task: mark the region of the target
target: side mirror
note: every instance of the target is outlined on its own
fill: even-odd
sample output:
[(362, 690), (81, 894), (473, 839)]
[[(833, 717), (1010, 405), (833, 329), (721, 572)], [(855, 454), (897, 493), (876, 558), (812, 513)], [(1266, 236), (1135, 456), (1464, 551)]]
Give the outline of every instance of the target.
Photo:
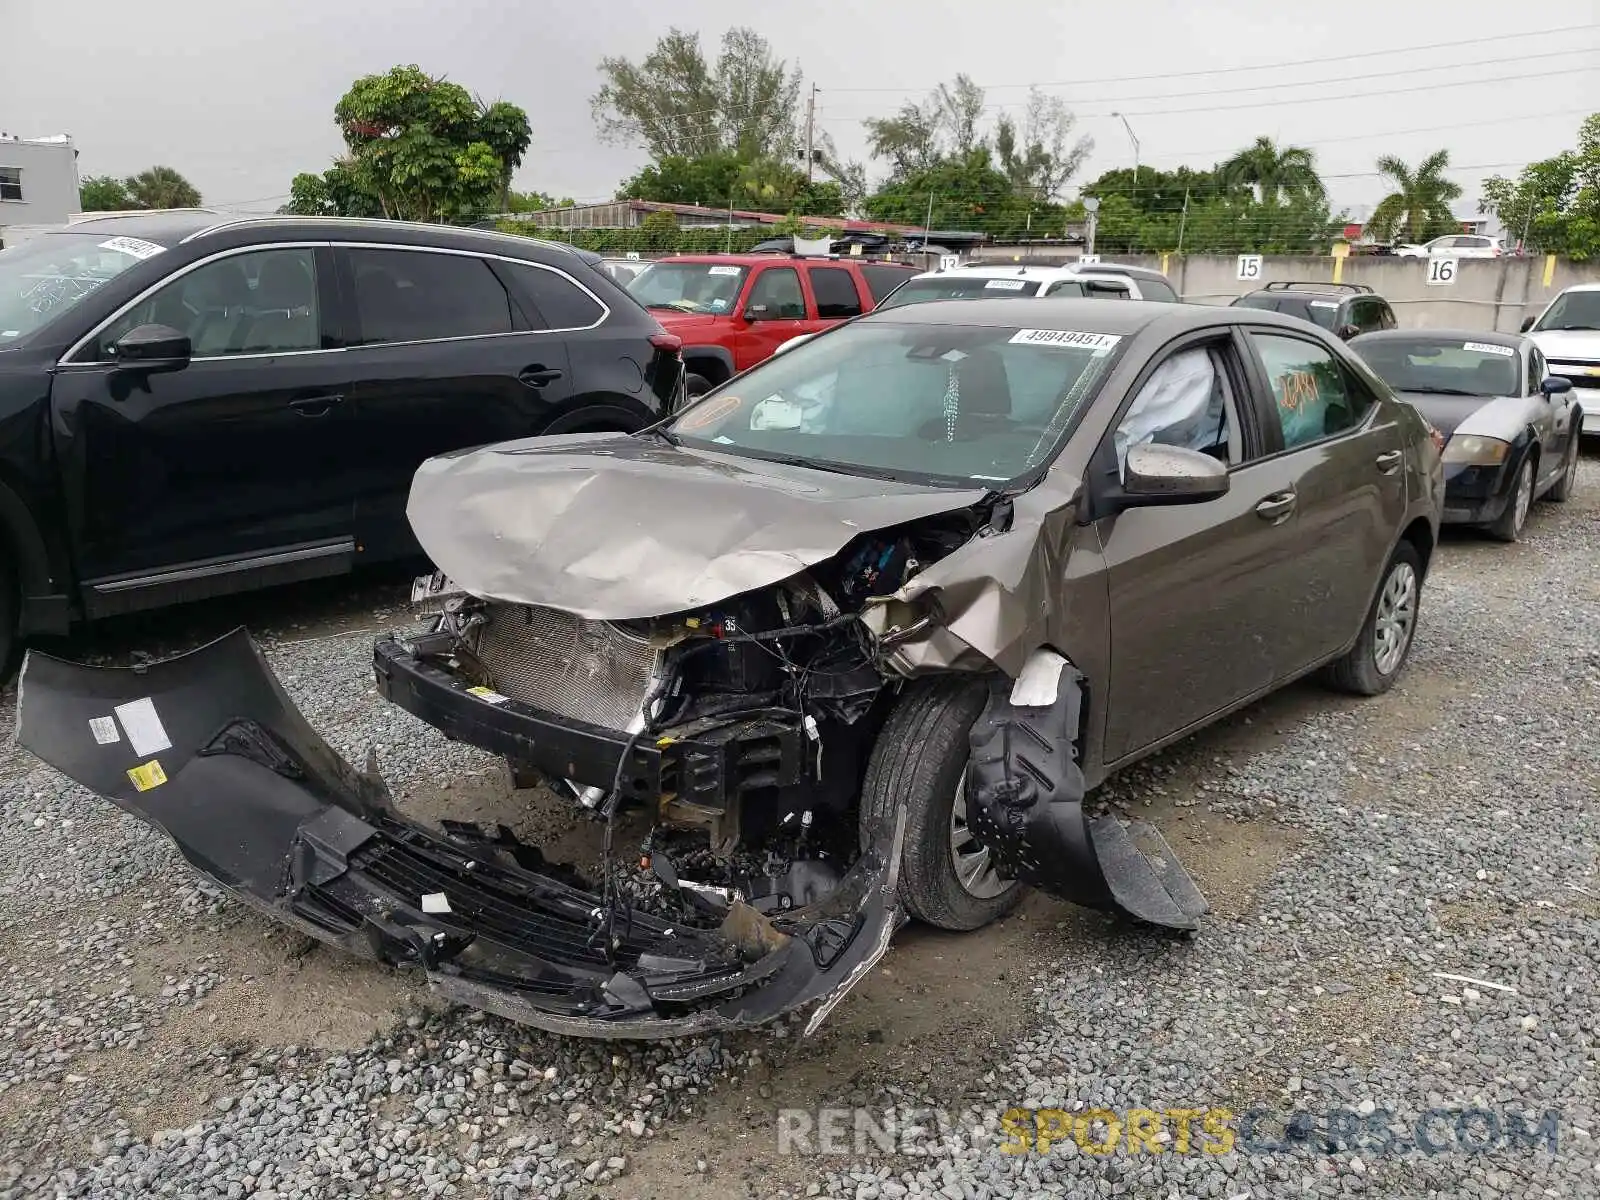
[(1531, 329), (1537, 317), (1529, 316), (1523, 319), (1520, 325), (1520, 332), (1525, 333)]
[(192, 356), (192, 346), (188, 336), (172, 328), (157, 324), (138, 326), (125, 334), (108, 349), (119, 366), (147, 370), (176, 370), (187, 366)]
[(1361, 333), (1360, 327), (1353, 323), (1346, 323), (1339, 326), (1336, 333), (1339, 338), (1347, 341)]
[(1211, 456), (1189, 448), (1142, 442), (1129, 448), (1124, 465), (1122, 489), (1130, 506), (1177, 504), (1203, 502), (1227, 495), (1230, 483), (1227, 466)]
[(752, 322), (768, 319), (770, 311), (769, 306), (762, 304), (755, 304), (747, 307), (742, 314), (745, 320)]
[(1571, 380), (1560, 376), (1548, 376), (1541, 381), (1540, 390), (1545, 396), (1549, 397), (1570, 392), (1573, 386)]

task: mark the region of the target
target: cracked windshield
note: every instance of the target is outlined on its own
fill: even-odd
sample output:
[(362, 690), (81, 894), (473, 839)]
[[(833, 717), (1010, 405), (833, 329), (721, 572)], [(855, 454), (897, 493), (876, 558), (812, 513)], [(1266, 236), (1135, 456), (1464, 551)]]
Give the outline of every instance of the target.
[(1122, 339), (1112, 334), (1004, 327), (867, 324), (840, 330), (825, 340), (794, 348), (683, 413), (670, 427), (670, 435), (685, 442), (849, 472), (959, 481), (1000, 482), (1012, 480), (1043, 462), (1107, 372)]

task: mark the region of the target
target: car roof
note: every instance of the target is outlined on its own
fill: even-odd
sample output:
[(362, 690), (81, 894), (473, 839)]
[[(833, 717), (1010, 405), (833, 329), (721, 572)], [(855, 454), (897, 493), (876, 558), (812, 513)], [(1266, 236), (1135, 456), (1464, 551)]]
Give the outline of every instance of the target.
[(1532, 343), (1521, 334), (1450, 328), (1417, 328), (1380, 330), (1361, 334), (1350, 339), (1350, 344), (1390, 341), (1470, 341), (1522, 350)]
[(909, 264), (850, 255), (798, 255), (783, 253), (713, 254), (689, 254), (667, 255), (652, 261), (659, 262), (702, 263), (750, 266), (780, 262), (784, 263), (813, 262), (825, 265), (836, 265), (846, 262), (854, 261), (861, 265), (887, 266), (912, 271), (917, 269)]
[(138, 214), (120, 213), (97, 216), (92, 215), (52, 230), (46, 234), (80, 234), (110, 237), (117, 236), (135, 237), (170, 248), (192, 235), (218, 224), (221, 215), (211, 210), (201, 209), (177, 209)]
[(1600, 282), (1583, 282), (1570, 285), (1562, 289), (1561, 294), (1572, 292), (1600, 291)]
[(1374, 290), (1353, 290), (1350, 286), (1330, 283), (1322, 284), (1316, 281), (1282, 281), (1294, 285), (1289, 287), (1261, 287), (1239, 296), (1236, 300), (1259, 296), (1286, 297), (1312, 297), (1332, 299), (1384, 298)]
[(947, 270), (921, 272), (916, 279), (944, 277), (1003, 278), (1019, 278), (1043, 281), (1051, 281), (1103, 274), (1111, 276), (1128, 276), (1136, 278), (1167, 279), (1161, 272), (1148, 268), (1115, 263), (1072, 264), (1049, 265), (996, 262), (992, 263), (971, 263)]
[(1304, 321), (1270, 311), (1167, 302), (1115, 303), (1084, 297), (1059, 298), (1047, 297), (1020, 302), (1014, 299), (943, 299), (873, 310), (855, 321), (882, 324), (1051, 329), (1132, 336), (1154, 327), (1167, 337), (1193, 329), (1249, 323), (1276, 326), (1304, 334), (1308, 325)]

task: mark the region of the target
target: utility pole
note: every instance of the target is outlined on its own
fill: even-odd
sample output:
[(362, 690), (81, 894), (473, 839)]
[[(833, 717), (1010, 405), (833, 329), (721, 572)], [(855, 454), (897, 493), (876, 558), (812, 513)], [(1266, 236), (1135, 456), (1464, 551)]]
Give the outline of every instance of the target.
[(808, 99), (805, 130), (805, 152), (808, 184), (813, 178), (815, 103), (818, 89), (813, 82)]
[(925, 223), (924, 254), (924, 267), (928, 266), (931, 241), (931, 222), (935, 193), (930, 191)]
[(1189, 204), (1190, 189), (1186, 187), (1184, 202), (1180, 220), (1180, 228), (1177, 247), (1177, 253), (1181, 255), (1183, 247), (1186, 225), (1187, 211)]

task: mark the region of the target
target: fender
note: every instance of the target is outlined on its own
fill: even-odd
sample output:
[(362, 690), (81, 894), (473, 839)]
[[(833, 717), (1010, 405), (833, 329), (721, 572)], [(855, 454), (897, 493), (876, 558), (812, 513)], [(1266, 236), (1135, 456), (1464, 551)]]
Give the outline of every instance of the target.
[(70, 624), (69, 599), (54, 578), (44, 538), (28, 506), (12, 488), (0, 481), (0, 528), (16, 565), (20, 597), (19, 622), (20, 633), (66, 633)]
[(660, 419), (661, 414), (653, 412), (637, 399), (608, 393), (582, 398), (538, 433), (540, 437), (567, 433), (612, 430), (634, 432)]
[(731, 351), (724, 347), (716, 345), (695, 345), (683, 347), (682, 356), (692, 372), (694, 359), (713, 359), (722, 365), (726, 372), (723, 380), (713, 380), (714, 384), (738, 374)]

